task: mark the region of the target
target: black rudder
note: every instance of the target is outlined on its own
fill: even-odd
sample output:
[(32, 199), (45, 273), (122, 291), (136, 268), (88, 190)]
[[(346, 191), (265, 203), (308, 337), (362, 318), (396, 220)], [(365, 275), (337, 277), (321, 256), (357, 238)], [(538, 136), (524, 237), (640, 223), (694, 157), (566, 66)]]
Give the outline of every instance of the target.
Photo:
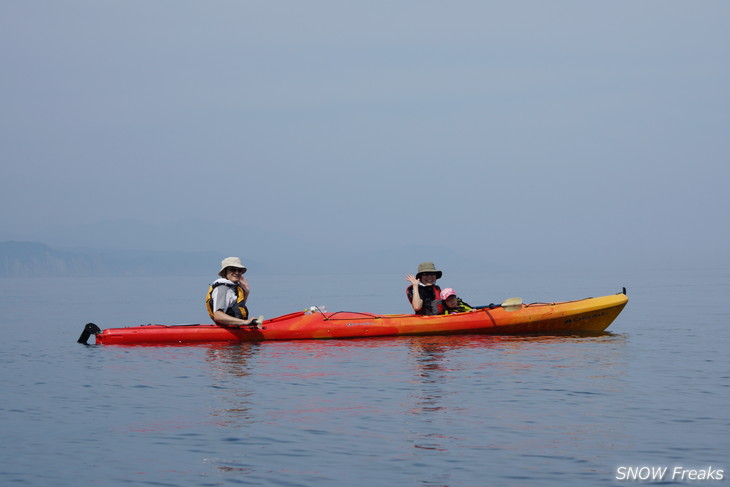
[(79, 343), (87, 345), (87, 341), (92, 334), (95, 335), (101, 332), (101, 330), (96, 324), (92, 323), (87, 323), (82, 333), (77, 341)]

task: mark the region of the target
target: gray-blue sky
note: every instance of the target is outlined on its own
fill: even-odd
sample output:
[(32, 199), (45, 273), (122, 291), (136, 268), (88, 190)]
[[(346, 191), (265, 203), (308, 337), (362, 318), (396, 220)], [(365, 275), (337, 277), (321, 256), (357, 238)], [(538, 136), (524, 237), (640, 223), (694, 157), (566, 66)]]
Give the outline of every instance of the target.
[[(514, 1), (262, 2), (240, 1), (4, 1), (0, 5), (0, 148), (3, 165), (0, 187), (0, 240), (29, 238), (55, 226), (68, 227), (124, 218), (162, 225), (188, 218), (212, 222), (189, 230), (225, 240), (229, 224), (278, 233), (296, 239), (360, 250), (423, 243), (447, 246), (466, 255), (488, 254), (493, 259), (609, 258), (619, 260), (703, 258), (727, 265), (730, 141), (730, 3), (725, 1)], [(215, 249), (245, 254), (246, 242)]]

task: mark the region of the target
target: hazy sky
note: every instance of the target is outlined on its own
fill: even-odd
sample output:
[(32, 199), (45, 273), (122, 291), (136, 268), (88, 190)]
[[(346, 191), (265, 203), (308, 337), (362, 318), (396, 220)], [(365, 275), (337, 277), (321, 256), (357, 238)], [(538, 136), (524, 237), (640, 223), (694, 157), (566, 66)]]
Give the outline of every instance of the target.
[(70, 227), (124, 218), (162, 225), (185, 218), (212, 222), (190, 230), (225, 241), (228, 228), (247, 226), (255, 239), (259, 230), (356, 249), (431, 243), (469, 254), (508, 259), (610, 255), (614, 258), (706, 259), (727, 265), (730, 236), (728, 183), (730, 157), (730, 1), (530, 1), (238, 1), (130, 0), (48, 1), (2, 0), (0, 4), (0, 160), (0, 240), (27, 238), (57, 225)]

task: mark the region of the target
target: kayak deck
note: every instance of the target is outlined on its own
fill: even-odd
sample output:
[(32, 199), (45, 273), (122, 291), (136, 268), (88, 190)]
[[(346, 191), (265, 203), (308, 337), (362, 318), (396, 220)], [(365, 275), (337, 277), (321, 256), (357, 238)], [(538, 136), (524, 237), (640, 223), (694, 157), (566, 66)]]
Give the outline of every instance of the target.
[(353, 312), (312, 313), (296, 312), (267, 320), (259, 327), (231, 327), (212, 324), (178, 325), (148, 325), (120, 328), (110, 328), (96, 333), (96, 344), (165, 344), (219, 342), (241, 342), (275, 340), (340, 339), (389, 336), (473, 334), (503, 335), (575, 333), (604, 331), (616, 318), (628, 302), (627, 295), (621, 294), (564, 302), (523, 304), (516, 309), (498, 307), (481, 309), (473, 312), (432, 316), (422, 316), (410, 314), (383, 315)]

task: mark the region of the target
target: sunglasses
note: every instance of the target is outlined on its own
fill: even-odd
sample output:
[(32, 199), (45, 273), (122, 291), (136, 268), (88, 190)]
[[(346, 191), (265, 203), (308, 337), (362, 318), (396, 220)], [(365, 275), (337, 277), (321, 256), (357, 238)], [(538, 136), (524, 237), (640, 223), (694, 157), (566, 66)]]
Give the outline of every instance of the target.
[(227, 269), (228, 274), (229, 273), (238, 273), (242, 274), (246, 271), (244, 269), (238, 268), (231, 268), (233, 267)]

